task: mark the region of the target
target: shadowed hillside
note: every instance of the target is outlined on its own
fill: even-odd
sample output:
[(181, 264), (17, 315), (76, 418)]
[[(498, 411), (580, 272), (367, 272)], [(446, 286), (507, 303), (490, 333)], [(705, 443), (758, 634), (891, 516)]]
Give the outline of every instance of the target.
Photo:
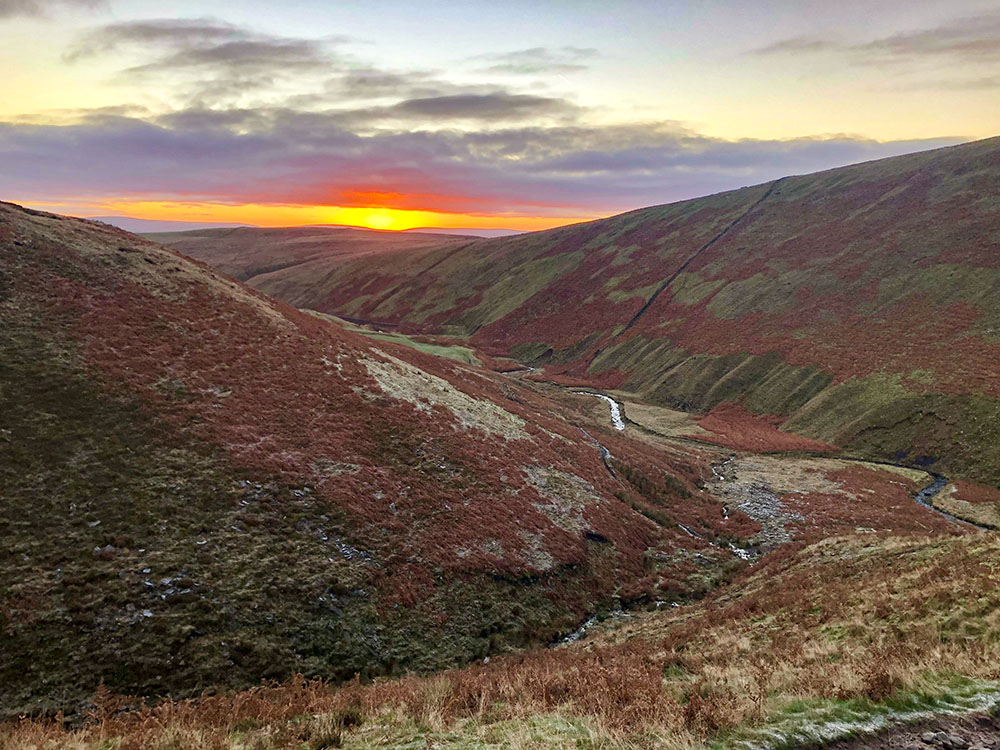
[[(209, 685), (244, 686), (297, 671), (332, 678), (437, 668), (552, 639), (575, 629), (592, 612), (628, 601), (698, 597), (740, 563), (724, 543), (754, 534), (757, 526), (737, 510), (728, 515), (697, 483), (709, 470), (697, 457), (672, 454), (619, 437), (526, 386), (485, 370), (371, 340), (278, 302), (162, 247), (115, 228), (0, 204), (0, 415), (0, 654), (0, 714), (77, 707), (102, 681), (109, 690), (153, 696), (197, 693)], [(599, 439), (641, 484), (612, 477), (596, 444)]]
[[(600, 386), (631, 392), (646, 403), (702, 412), (740, 407), (788, 430), (844, 448), (847, 453), (924, 466), (996, 484), (1000, 478), (1000, 138), (894, 158), (799, 177), (544, 232), (476, 242), (469, 246), (410, 249), (345, 260), (325, 277), (296, 276), (294, 295), (275, 285), (266, 288), (298, 305), (361, 319), (401, 324), (413, 330), (465, 336), (478, 349), (546, 367), (548, 375), (574, 375)], [(210, 243), (182, 245), (185, 252), (210, 260), (215, 251)]]

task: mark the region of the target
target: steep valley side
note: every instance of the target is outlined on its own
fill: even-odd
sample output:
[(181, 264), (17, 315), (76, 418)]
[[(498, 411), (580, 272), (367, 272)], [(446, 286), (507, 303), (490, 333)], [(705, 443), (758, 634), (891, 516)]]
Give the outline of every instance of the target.
[[(322, 276), (296, 275), (294, 305), (390, 325), (401, 331), (451, 336), (487, 355), (506, 356), (542, 369), (547, 377), (625, 391), (643, 403), (703, 413), (738, 406), (781, 429), (834, 445), (849, 455), (901, 463), (992, 485), (1000, 484), (1000, 193), (1000, 138), (841, 168), (543, 232), (443, 246), (342, 258)], [(211, 261), (212, 241), (179, 244), (186, 253)], [(281, 297), (285, 287), (263, 276), (252, 282)]]

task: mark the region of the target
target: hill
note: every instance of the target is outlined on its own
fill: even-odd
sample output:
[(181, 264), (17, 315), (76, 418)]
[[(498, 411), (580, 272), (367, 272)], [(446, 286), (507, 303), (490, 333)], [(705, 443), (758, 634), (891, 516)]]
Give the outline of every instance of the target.
[[(847, 454), (906, 463), (993, 484), (1000, 483), (1000, 169), (1000, 139), (995, 139), (841, 168), (543, 232), (478, 241), (467, 246), (442, 245), (340, 259), (321, 277), (304, 269), (265, 288), (293, 304), (351, 318), (395, 324), (405, 330), (458, 336), (479, 350), (547, 368), (545, 373), (622, 391), (639, 402), (704, 413), (741, 414), (746, 425), (757, 421), (837, 446)], [(185, 253), (210, 260), (216, 250), (209, 242), (181, 244)], [(256, 251), (277, 259), (284, 251), (276, 245)], [(227, 266), (239, 273), (243, 261)]]
[(125, 216), (89, 216), (84, 218), (93, 221), (98, 221), (135, 233), (176, 232), (217, 228), (232, 228), (254, 226), (245, 224), (221, 222), (192, 222), (168, 220), (155, 220), (143, 219)]
[[(165, 244), (178, 251), (196, 258), (231, 276), (296, 307), (326, 311), (325, 287), (339, 276), (340, 270), (346, 263), (363, 267), (368, 263), (379, 264), (379, 256), (390, 255), (398, 262), (404, 262), (410, 253), (419, 254), (426, 250), (453, 249), (474, 243), (478, 238), (468, 236), (412, 232), (397, 232), (350, 228), (304, 227), (269, 229), (244, 227), (232, 229), (218, 229), (144, 234), (147, 239)], [(353, 295), (368, 295), (380, 291), (378, 284), (372, 285), (358, 277)]]
[[(995, 694), (995, 539), (913, 502), (926, 474), (799, 451), (793, 455), (751, 456), (612, 427), (605, 402), (518, 374), (506, 375), (363, 335), (324, 316), (303, 313), (158, 245), (111, 227), (0, 204), (0, 303), (5, 333), (0, 339), (0, 481), (0, 715), (69, 713), (71, 719), (0, 724), (1, 750), (41, 746), (199, 747), (411, 746), (450, 742), (459, 746), (744, 747), (764, 737), (798, 742), (945, 710), (984, 707)], [(955, 482), (949, 503), (978, 502), (983, 488)], [(430, 677), (367, 679), (471, 663), (479, 664)], [(515, 655), (565, 636), (566, 645)]]
[[(477, 367), (372, 340), (268, 298), (170, 250), (115, 228), (0, 204), (0, 309), (5, 333), (0, 338), (0, 540), (0, 714), (79, 708), (102, 682), (109, 690), (151, 696), (196, 694), (207, 686), (238, 687), (299, 672), (331, 679), (443, 667), (554, 639), (601, 609), (636, 601), (681, 600), (702, 595), (741, 564), (726, 543), (743, 541), (760, 528), (737, 509), (728, 514), (699, 484), (709, 459), (629, 440), (527, 384)], [(633, 478), (626, 483), (609, 469), (609, 460)]]

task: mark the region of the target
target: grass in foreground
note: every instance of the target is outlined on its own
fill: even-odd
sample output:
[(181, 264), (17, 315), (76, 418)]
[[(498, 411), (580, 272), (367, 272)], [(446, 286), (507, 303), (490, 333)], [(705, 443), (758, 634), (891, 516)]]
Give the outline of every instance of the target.
[(713, 748), (788, 747), (871, 731), (892, 723), (940, 713), (991, 709), (1000, 697), (1000, 593), (995, 584), (1000, 562), (1000, 540), (988, 533), (959, 538), (840, 538), (778, 553), (733, 587), (704, 602), (666, 612), (637, 615), (583, 643), (504, 659), (431, 677), (355, 682), (336, 690), (300, 679), (288, 684), (121, 713), (116, 709), (131, 702), (100, 695), (90, 724), (71, 731), (52, 721), (8, 725), (0, 734), (0, 750), (36, 748), (191, 748), (456, 747)]

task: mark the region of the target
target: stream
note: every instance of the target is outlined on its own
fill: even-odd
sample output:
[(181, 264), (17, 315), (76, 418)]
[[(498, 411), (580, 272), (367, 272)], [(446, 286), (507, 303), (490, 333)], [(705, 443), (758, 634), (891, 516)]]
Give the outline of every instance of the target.
[(989, 527), (979, 525), (953, 515), (936, 507), (932, 503), (933, 499), (945, 489), (949, 484), (949, 480), (945, 477), (933, 473), (934, 481), (929, 485), (917, 493), (914, 498), (915, 502), (954, 523), (964, 526), (974, 528), (981, 530), (990, 530)]
[[(928, 472), (933, 479), (932, 483), (918, 492), (913, 499), (919, 505), (938, 514), (951, 522), (965, 527), (988, 531), (993, 529), (971, 522), (953, 515), (934, 506), (931, 502), (951, 483), (946, 477)], [(578, 395), (584, 395), (602, 399), (609, 405), (611, 421), (616, 430), (622, 431), (626, 428), (621, 404), (615, 399), (607, 395), (591, 391), (572, 391)], [(616, 476), (609, 462), (611, 455), (609, 451), (591, 435), (578, 426), (582, 433), (599, 448), (606, 466), (611, 474)], [(908, 469), (912, 467), (889, 462), (846, 457), (835, 457), (839, 460), (867, 464), (880, 464)], [(725, 477), (719, 470), (724, 468), (737, 457), (732, 453), (725, 461), (712, 465), (713, 477), (719, 482), (725, 481)], [(736, 548), (733, 553), (747, 560), (750, 555), (744, 550)], [(724, 514), (728, 512), (724, 505)], [(689, 529), (683, 529), (690, 534)]]
[[(989, 527), (982, 526), (953, 515), (934, 506), (932, 502), (950, 483), (946, 477), (931, 473), (932, 483), (918, 492), (914, 497), (914, 501), (921, 506), (938, 514), (951, 522), (962, 526), (989, 531)], [(623, 431), (625, 427), (621, 405), (616, 399), (600, 393), (585, 391), (573, 391), (579, 395), (585, 395), (599, 398), (607, 402), (609, 406), (612, 423), (616, 430)], [(717, 480), (724, 480), (723, 476), (718, 470), (723, 468), (736, 458), (736, 454), (732, 454), (724, 461), (717, 465), (712, 465), (713, 474)], [(904, 465), (841, 457), (840, 460), (864, 463), (882, 463), (900, 468), (911, 468)], [(742, 557), (743, 550), (733, 551)], [(606, 452), (605, 447), (601, 446), (602, 452)]]
[(616, 430), (621, 431), (625, 430), (625, 424), (621, 412), (621, 407), (618, 401), (608, 396), (599, 393), (584, 391), (573, 391), (579, 395), (585, 395), (599, 398), (607, 402), (609, 406), (612, 424)]

